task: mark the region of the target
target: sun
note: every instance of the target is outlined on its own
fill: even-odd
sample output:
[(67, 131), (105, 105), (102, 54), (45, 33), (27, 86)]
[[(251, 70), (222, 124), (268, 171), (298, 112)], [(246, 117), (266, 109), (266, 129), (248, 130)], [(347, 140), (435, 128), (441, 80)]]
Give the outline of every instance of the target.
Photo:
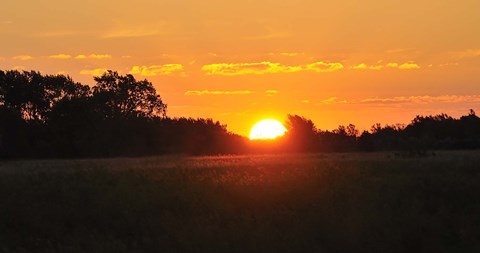
[(250, 134), (249, 138), (252, 140), (270, 139), (274, 139), (280, 136), (284, 135), (287, 130), (279, 121), (271, 119), (267, 119), (260, 121), (253, 126), (250, 132)]

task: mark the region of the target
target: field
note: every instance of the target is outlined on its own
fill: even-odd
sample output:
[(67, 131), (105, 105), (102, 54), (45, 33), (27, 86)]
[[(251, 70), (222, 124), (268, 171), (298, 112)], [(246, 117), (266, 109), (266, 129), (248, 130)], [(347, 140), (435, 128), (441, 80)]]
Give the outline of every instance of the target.
[(459, 151), (455, 152), (439, 152), (427, 157), (402, 158), (389, 153), (294, 155), (227, 156), (211, 157), (161, 157), (82, 160), (0, 161), (0, 252), (217, 252), (480, 252), (480, 151)]

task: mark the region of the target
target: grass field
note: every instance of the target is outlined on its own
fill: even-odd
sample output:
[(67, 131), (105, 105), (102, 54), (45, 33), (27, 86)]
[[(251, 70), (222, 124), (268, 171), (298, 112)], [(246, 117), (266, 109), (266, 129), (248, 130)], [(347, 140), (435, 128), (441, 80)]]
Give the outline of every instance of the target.
[(437, 152), (435, 156), (420, 158), (400, 158), (389, 153), (353, 154), (281, 155), (202, 157), (162, 157), (83, 160), (0, 161), (0, 252), (480, 252), (480, 151)]

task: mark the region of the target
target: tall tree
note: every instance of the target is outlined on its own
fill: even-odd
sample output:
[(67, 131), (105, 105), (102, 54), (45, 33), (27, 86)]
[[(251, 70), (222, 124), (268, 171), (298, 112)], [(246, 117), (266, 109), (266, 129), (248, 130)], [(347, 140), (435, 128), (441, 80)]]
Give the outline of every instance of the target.
[(288, 115), (286, 123), (287, 132), (285, 136), (288, 145), (287, 149), (297, 152), (311, 152), (316, 150), (318, 143), (317, 134), (318, 130), (314, 124), (311, 120), (298, 115)]
[(98, 109), (108, 118), (121, 118), (144, 117), (150, 118), (157, 117), (165, 117), (167, 105), (163, 103), (160, 97), (157, 93), (151, 82), (146, 80), (138, 81), (130, 74), (123, 76), (114, 71), (108, 71), (101, 76), (93, 78), (97, 82), (93, 89), (93, 98), (99, 105), (103, 105)]
[(25, 120), (38, 120), (45, 121), (55, 103), (65, 98), (83, 97), (89, 95), (89, 87), (73, 81), (70, 77), (61, 75), (43, 75), (39, 72), (33, 71), (25, 71), (21, 72), (16, 70), (5, 71), (7, 72), (0, 71), (0, 103), (8, 108), (19, 111)]

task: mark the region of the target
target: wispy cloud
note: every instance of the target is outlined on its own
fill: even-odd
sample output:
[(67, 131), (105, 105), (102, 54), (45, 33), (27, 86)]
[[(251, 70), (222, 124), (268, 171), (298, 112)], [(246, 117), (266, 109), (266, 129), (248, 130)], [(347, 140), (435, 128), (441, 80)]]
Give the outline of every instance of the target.
[(18, 55), (20, 56), (16, 56), (11, 59), (17, 60), (21, 60), (23, 61), (28, 60), (32, 60), (33, 58), (32, 56), (28, 55)]
[(109, 59), (113, 58), (112, 55), (108, 54), (92, 54), (88, 55), (80, 54), (76, 56), (75, 55), (75, 59), (88, 59), (86, 58), (95, 59)]
[(315, 62), (301, 67), (305, 70), (310, 70), (321, 73), (330, 72), (331, 72), (343, 69), (344, 68), (343, 64), (339, 63), (332, 63), (320, 62)]
[(266, 90), (265, 92), (267, 96), (273, 96), (279, 93), (279, 91), (277, 90)]
[(351, 67), (351, 69), (358, 70), (367, 70), (365, 69), (372, 70), (380, 70), (384, 68), (384, 66), (382, 65), (368, 65), (364, 63), (360, 63), (362, 64), (355, 65)]
[(81, 69), (80, 74), (85, 75), (100, 76), (104, 74), (104, 73), (108, 71), (108, 69), (104, 68), (96, 68), (98, 69), (87, 70), (89, 69), (82, 70)]
[(304, 65), (299, 65), (293, 66), (283, 65), (279, 63), (275, 63), (264, 61), (265, 62), (251, 63), (223, 63), (204, 65), (202, 68), (202, 70), (207, 72), (207, 75), (221, 75), (230, 76), (252, 74), (282, 73), (288, 73), (304, 71), (326, 72), (330, 72), (342, 69), (343, 67), (342, 63), (337, 63), (315, 62), (310, 64)]
[(414, 63), (405, 63), (400, 65), (399, 64), (398, 68), (403, 70), (414, 69), (418, 69), (421, 67), (418, 64)]
[(248, 95), (253, 93), (255, 93), (249, 90), (245, 90), (227, 91), (222, 91), (198, 90), (189, 90), (184, 93), (184, 95), (192, 95), (196, 96), (209, 95)]
[[(394, 107), (410, 105), (414, 106), (443, 103), (444, 104), (467, 103), (476, 104), (480, 103), (480, 95), (443, 95), (435, 96), (426, 95), (422, 96), (407, 96), (385, 97), (379, 97), (359, 99), (354, 99), (348, 100), (344, 99), (340, 99), (337, 97), (331, 97), (314, 104), (318, 106), (327, 105), (347, 104), (352, 105), (357, 105), (364, 104), (362, 105), (383, 106), (396, 106)], [(310, 101), (304, 99), (303, 103), (309, 103)]]
[(98, 59), (111, 59), (112, 57), (111, 55), (107, 54), (91, 54), (87, 57), (89, 58)]
[(280, 55), (285, 56), (293, 57), (295, 56), (304, 55), (305, 53), (289, 52), (283, 52), (285, 53), (280, 53)]
[(472, 102), (476, 102), (474, 103), (480, 102), (480, 95), (469, 95), (465, 96), (451, 95), (443, 95), (439, 96), (402, 96), (386, 98), (370, 98), (364, 99), (360, 101), (361, 103), (376, 104), (396, 104), (407, 103), (424, 104), (440, 102), (443, 103), (449, 103)]
[(183, 64), (166, 64), (162, 65), (140, 66), (133, 66), (129, 73), (130, 74), (139, 74), (142, 76), (148, 76), (167, 75), (182, 72), (183, 68)]
[(107, 54), (93, 54), (87, 55), (81, 54), (77, 55), (74, 57), (71, 55), (61, 53), (63, 54), (50, 55), (49, 58), (54, 59), (64, 59), (62, 60), (69, 59), (75, 59), (79, 60), (86, 59), (111, 59), (112, 57), (111, 55)]
[[(442, 68), (445, 67), (459, 66), (461, 64), (457, 62), (451, 62), (447, 63), (442, 63), (437, 65)], [(433, 67), (433, 64), (432, 64), (430, 65), (429, 66), (429, 67)]]
[(345, 104), (349, 102), (346, 100), (340, 99), (337, 97), (330, 97), (330, 98), (322, 100), (319, 104), (328, 104), (326, 105), (333, 104)]
[(292, 72), (299, 71), (302, 69), (287, 66), (283, 66), (278, 63), (273, 63), (264, 61), (266, 62), (252, 63), (223, 63), (204, 65), (202, 68), (203, 71), (207, 71), (207, 75), (222, 75), (231, 76), (235, 75), (256, 74), (260, 74), (280, 72)]
[(404, 70), (411, 69), (418, 69), (421, 67), (417, 64), (412, 62), (399, 64), (399, 63), (390, 62), (383, 65), (382, 64), (370, 65), (364, 64), (366, 63), (362, 63), (355, 65), (351, 66), (350, 69), (357, 70), (381, 70), (385, 68), (392, 68)]
[(469, 49), (467, 50), (454, 52), (450, 53), (452, 57), (458, 60), (463, 59), (480, 57), (480, 49)]
[(72, 57), (71, 55), (65, 54), (55, 54), (57, 55), (53, 55), (49, 56), (49, 58), (54, 59), (71, 59)]

